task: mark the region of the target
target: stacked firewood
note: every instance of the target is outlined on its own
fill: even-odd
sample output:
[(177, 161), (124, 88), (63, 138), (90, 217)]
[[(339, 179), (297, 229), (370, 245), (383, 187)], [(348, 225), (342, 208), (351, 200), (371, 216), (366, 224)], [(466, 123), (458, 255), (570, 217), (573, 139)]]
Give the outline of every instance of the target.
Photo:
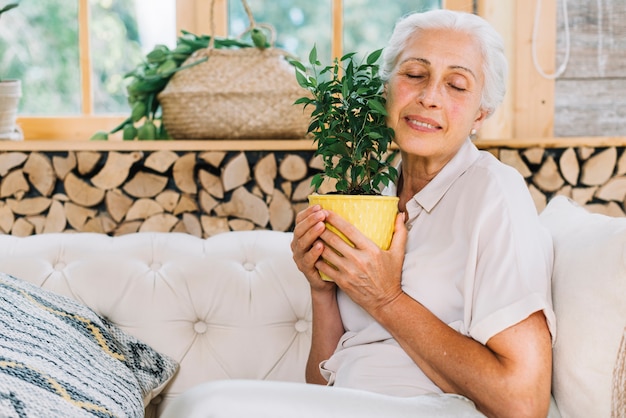
[[(312, 151), (290, 152), (253, 151), (241, 152), (178, 152), (164, 151), (134, 151), (4, 152), (0, 152), (0, 232), (19, 236), (56, 232), (95, 232), (113, 235), (147, 231), (180, 232), (206, 237), (230, 230), (268, 229), (286, 231), (292, 230), (296, 213), (307, 205), (307, 196), (312, 192), (310, 178), (321, 169), (321, 164)], [(625, 217), (626, 179), (626, 154), (623, 148), (609, 147), (599, 148), (579, 147), (569, 148), (488, 149), (498, 158), (517, 169), (525, 178), (538, 210), (542, 210), (550, 198), (557, 194), (566, 195), (595, 212)]]
[(521, 150), (511, 150), (501, 149), (495, 152), (500, 160), (514, 167), (526, 178), (528, 186), (538, 211), (542, 210), (553, 195), (566, 195), (593, 212), (616, 216), (625, 216), (626, 180), (626, 153), (623, 148), (610, 147), (602, 148), (580, 147), (578, 148), (554, 149), (532, 148)]
[(39, 152), (0, 152), (0, 232), (20, 235), (72, 231), (105, 233), (112, 235), (149, 231), (183, 232), (205, 237), (229, 230), (270, 229), (285, 231), (291, 228), (298, 205), (291, 200), (302, 203), (311, 191), (309, 172), (320, 166), (316, 159), (307, 160), (296, 154), (284, 155), (279, 163), (274, 153), (267, 153), (251, 165), (245, 153), (229, 155), (225, 152), (186, 153), (182, 155), (169, 151), (141, 152), (115, 152), (70, 151), (65, 155), (49, 155)]

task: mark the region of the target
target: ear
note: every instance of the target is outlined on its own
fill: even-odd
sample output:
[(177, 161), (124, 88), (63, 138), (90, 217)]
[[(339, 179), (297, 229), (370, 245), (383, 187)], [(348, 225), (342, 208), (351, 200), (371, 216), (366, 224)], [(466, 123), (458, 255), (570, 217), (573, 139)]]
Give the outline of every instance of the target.
[(483, 108), (482, 108), (478, 110), (476, 117), (472, 126), (472, 128), (478, 131), (482, 125), (485, 120), (491, 115), (491, 112), (490, 112)]

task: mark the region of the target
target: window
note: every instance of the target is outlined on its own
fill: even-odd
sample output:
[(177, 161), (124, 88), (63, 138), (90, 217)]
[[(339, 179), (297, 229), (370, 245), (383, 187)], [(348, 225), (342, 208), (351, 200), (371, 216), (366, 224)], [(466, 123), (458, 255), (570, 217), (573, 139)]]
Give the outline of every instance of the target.
[[(441, 8), (441, 0), (397, 0), (383, 4), (378, 0), (327, 0), (315, 2), (307, 0), (276, 0), (270, 3), (262, 0), (248, 0), (248, 4), (257, 23), (267, 22), (274, 26), (277, 34), (276, 45), (305, 60), (314, 43), (317, 47), (318, 55), (328, 61), (334, 56), (338, 56), (347, 51), (356, 51), (363, 54), (383, 47), (391, 33), (394, 24), (398, 18), (412, 11)], [(236, 37), (250, 24), (240, 1), (229, 1), (229, 34)]]
[[(128, 115), (124, 78), (157, 43), (175, 47), (178, 27), (197, 33), (210, 33), (209, 17), (211, 0), (39, 0), (35, 2), (22, 2), (18, 8), (6, 14), (0, 21), (0, 77), (22, 79), (23, 95), (20, 105), (20, 123), (27, 139), (88, 139), (96, 130), (113, 128)], [(395, 21), (410, 11), (441, 7), (441, 0), (398, 0), (381, 6), (380, 0), (276, 0), (271, 2), (260, 0), (247, 0), (256, 23), (270, 23), (276, 31), (275, 45), (306, 59), (313, 44), (317, 45), (320, 56), (330, 58), (349, 50), (364, 53), (384, 46)], [(220, 35), (238, 36), (248, 27), (249, 21), (241, 2), (237, 0), (215, 0), (216, 32)]]

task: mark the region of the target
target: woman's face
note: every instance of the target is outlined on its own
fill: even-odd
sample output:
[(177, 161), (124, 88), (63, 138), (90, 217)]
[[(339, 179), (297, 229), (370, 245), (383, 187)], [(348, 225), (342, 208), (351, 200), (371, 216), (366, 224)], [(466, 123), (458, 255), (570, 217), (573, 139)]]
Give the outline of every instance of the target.
[(388, 117), (386, 123), (395, 130), (395, 141), (403, 153), (425, 158), (442, 166), (452, 158), (473, 129), (478, 129), (487, 115), (480, 107), (484, 79), (482, 69), (482, 55), (477, 42), (466, 33), (441, 30), (428, 30), (413, 36), (399, 57), (394, 72), (390, 78), (386, 87)]

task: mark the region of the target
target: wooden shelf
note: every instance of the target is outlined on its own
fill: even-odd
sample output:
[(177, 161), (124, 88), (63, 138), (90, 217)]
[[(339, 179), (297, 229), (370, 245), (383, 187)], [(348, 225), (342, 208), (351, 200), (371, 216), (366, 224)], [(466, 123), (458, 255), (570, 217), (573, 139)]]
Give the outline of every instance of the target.
[(314, 150), (313, 142), (308, 139), (279, 139), (277, 140), (176, 140), (124, 141), (118, 140), (100, 141), (40, 140), (8, 141), (0, 142), (0, 151), (96, 151), (134, 151), (138, 150), (147, 151), (167, 150), (176, 151), (289, 151)]
[[(229, 139), (227, 140), (180, 140), (158, 141), (124, 141), (118, 140), (100, 141), (78, 140), (35, 140), (13, 141), (0, 141), (0, 151), (134, 151), (138, 150), (149, 151), (167, 150), (176, 151), (310, 151), (316, 149), (311, 139), (279, 139), (271, 140), (253, 139), (237, 140)], [(626, 146), (626, 137), (553, 137), (549, 138), (501, 139), (479, 139), (474, 142), (480, 148), (511, 148), (515, 149), (532, 148), (606, 147), (617, 147)]]

